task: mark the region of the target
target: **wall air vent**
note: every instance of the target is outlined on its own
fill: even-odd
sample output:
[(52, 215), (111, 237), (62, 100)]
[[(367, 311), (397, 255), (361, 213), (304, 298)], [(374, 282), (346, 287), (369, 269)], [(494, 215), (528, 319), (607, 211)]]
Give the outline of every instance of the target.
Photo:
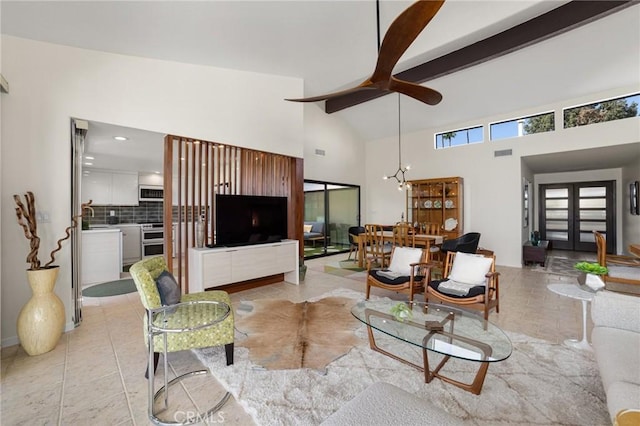
[(494, 151), (494, 157), (509, 156), (513, 155), (512, 154), (512, 149), (503, 149), (505, 150), (500, 150)]
[(319, 149), (315, 149), (315, 154), (321, 156), (325, 156), (325, 150)]

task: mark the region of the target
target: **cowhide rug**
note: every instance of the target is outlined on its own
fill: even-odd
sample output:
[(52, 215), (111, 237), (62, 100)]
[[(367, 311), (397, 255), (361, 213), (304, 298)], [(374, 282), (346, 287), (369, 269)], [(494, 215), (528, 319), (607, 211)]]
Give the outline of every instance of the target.
[[(294, 369), (306, 368), (323, 370), (329, 363), (345, 354), (360, 341), (353, 332), (361, 323), (349, 313), (356, 300), (342, 297), (327, 297), (314, 302), (295, 303), (287, 300), (259, 300), (245, 303), (237, 309), (236, 328), (242, 333), (246, 334), (247, 338), (236, 340), (236, 345), (248, 348), (250, 361), (269, 370)], [(242, 316), (242, 311), (252, 308), (251, 312)]]

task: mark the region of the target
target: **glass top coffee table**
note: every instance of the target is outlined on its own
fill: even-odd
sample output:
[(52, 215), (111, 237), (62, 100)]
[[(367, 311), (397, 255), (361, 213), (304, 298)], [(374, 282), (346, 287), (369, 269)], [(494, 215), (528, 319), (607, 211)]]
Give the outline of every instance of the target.
[[(480, 394), (489, 364), (507, 359), (512, 354), (512, 345), (510, 340), (502, 330), (475, 313), (458, 309), (442, 304), (400, 302), (391, 300), (360, 301), (352, 309), (352, 314), (367, 326), (370, 345), (371, 349), (384, 354), (424, 372), (426, 384), (435, 377), (476, 394)], [(375, 343), (374, 329), (396, 339), (421, 348), (423, 355), (423, 366), (413, 363), (381, 348)], [(439, 371), (451, 357), (481, 363), (473, 383), (464, 383), (442, 375)], [(428, 352), (434, 352), (445, 356), (435, 369), (429, 370)]]

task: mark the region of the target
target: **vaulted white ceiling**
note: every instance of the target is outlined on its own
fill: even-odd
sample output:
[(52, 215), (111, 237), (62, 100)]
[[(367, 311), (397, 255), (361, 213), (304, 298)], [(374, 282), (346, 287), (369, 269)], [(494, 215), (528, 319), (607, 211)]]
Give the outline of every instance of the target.
[[(303, 78), (306, 96), (322, 94), (358, 83), (373, 71), (377, 55), (375, 0), (341, 1), (138, 1), (33, 2), (32, 1), (1, 1), (1, 33), (55, 43), (116, 53)], [(402, 131), (407, 132), (500, 114), (626, 86), (640, 86), (640, 3), (535, 45), (423, 84), (442, 92), (444, 99), (438, 106), (428, 106), (402, 96)], [(497, 33), (562, 5), (567, 1), (519, 1), (449, 0), (401, 59), (394, 72), (399, 72)], [(397, 98), (393, 94), (335, 113), (366, 141), (397, 134)], [(380, 5), (381, 27), (383, 35), (390, 23), (411, 1), (384, 1)]]

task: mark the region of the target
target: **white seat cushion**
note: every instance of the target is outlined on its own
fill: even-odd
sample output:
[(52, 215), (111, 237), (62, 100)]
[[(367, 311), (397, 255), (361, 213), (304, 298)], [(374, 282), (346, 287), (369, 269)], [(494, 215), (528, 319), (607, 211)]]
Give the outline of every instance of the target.
[(608, 265), (608, 275), (613, 278), (620, 278), (632, 280), (636, 280), (640, 281), (640, 267), (624, 266), (620, 266)]
[(461, 283), (476, 285), (483, 285), (486, 281), (486, 275), (489, 271), (493, 261), (492, 259), (481, 255), (470, 254), (461, 252), (457, 252), (455, 256), (452, 268), (448, 279)]
[(418, 248), (404, 247), (396, 247), (393, 252), (391, 262), (388, 269), (393, 272), (406, 276), (410, 275), (411, 271), (410, 265), (421, 261), (423, 250)]

